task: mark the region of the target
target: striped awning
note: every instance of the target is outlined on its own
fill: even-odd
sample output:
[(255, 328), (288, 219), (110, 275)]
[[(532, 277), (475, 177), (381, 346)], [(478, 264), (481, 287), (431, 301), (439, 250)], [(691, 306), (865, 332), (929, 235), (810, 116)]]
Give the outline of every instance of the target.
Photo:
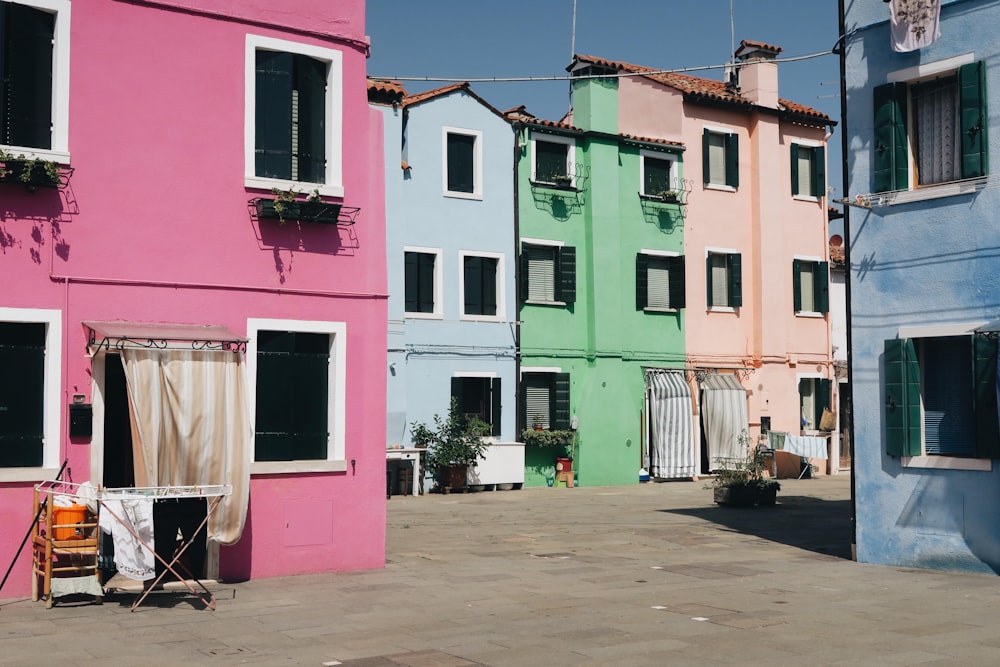
[(649, 392), (650, 454), (650, 473), (653, 477), (669, 479), (693, 477), (697, 475), (697, 457), (694, 439), (691, 392), (683, 370), (648, 374), (647, 380)]
[(703, 376), (701, 387), (703, 393), (702, 408), (702, 420), (708, 452), (708, 458), (712, 468), (729, 468), (737, 462), (745, 459), (747, 453), (745, 445), (740, 442), (740, 437), (749, 427), (746, 389), (742, 386), (734, 375), (722, 373)]

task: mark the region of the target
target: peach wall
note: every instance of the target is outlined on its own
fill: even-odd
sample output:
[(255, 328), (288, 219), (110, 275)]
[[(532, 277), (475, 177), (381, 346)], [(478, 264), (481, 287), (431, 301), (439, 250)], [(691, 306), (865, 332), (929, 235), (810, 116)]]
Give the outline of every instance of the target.
[[(0, 307), (59, 309), (63, 317), (63, 361), (59, 461), (67, 457), (76, 482), (92, 478), (91, 462), (100, 443), (67, 436), (65, 405), (75, 393), (95, 398), (82, 320), (218, 324), (245, 335), (248, 317), (346, 322), (347, 370), (345, 425), (346, 472), (252, 476), (248, 523), (242, 541), (221, 551), (221, 575), (231, 579), (384, 566), (384, 485), (386, 306), (384, 175), (381, 116), (366, 105), (364, 1), (296, 3), (294, 15), (285, 2), (123, 2), (90, 0), (72, 4), (69, 149), (74, 173), (67, 189), (27, 193), (15, 186), (0, 186), (0, 281), (17, 287), (0, 295)], [(343, 123), (344, 205), (361, 207), (356, 225), (350, 228), (253, 220), (246, 201), (265, 192), (244, 187), (244, 93), (245, 39), (249, 32), (339, 50), (343, 53)], [(0, 483), (0, 556), (7, 564), (31, 522), (31, 488), (35, 481)], [(29, 552), (23, 552), (0, 598), (29, 594)], [(170, 5), (232, 13), (235, 21), (163, 6)], [(290, 21), (309, 33), (272, 28)]]

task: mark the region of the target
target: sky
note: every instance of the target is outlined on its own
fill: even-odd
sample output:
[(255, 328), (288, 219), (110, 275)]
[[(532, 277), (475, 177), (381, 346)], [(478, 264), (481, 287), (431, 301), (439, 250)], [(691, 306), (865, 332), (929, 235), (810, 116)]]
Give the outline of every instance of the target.
[[(831, 51), (838, 39), (837, 0), (576, 0), (575, 43), (573, 32), (574, 0), (535, 0), (516, 4), (491, 0), (367, 0), (367, 32), (372, 42), (367, 74), (378, 77), (459, 79), (565, 76), (573, 52), (663, 69), (720, 66), (729, 60), (741, 39), (761, 41), (784, 48), (779, 59)], [(779, 65), (779, 96), (816, 109), (840, 121), (839, 60), (834, 54)], [(472, 82), (471, 89), (500, 111), (521, 105), (540, 119), (557, 120), (569, 109), (568, 81)], [(833, 197), (841, 197), (840, 140), (839, 125), (829, 143), (828, 178)], [(402, 81), (408, 92), (419, 92), (446, 85), (447, 81)], [(722, 68), (687, 73), (721, 81)]]

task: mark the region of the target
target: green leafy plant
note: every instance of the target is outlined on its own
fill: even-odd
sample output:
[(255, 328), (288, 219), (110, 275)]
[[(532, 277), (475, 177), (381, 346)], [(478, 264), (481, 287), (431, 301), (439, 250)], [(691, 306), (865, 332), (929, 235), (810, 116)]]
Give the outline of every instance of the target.
[(526, 429), (521, 433), (522, 441), (529, 447), (536, 447), (540, 448), (544, 447), (561, 448), (567, 453), (571, 453), (575, 440), (576, 432), (572, 430), (544, 430)]
[(271, 191), (274, 196), (272, 203), (274, 213), (278, 218), (280, 225), (284, 225), (288, 220), (299, 219), (302, 214), (304, 205), (320, 205), (324, 204), (318, 188), (316, 188), (303, 199), (299, 198), (303, 193), (293, 188), (286, 190), (273, 187)]
[(459, 413), (457, 400), (452, 398), (447, 416), (443, 418), (436, 413), (433, 417), (433, 428), (422, 422), (412, 422), (411, 427), (411, 439), (415, 446), (427, 448), (427, 464), (435, 473), (445, 468), (455, 465), (468, 465), (475, 466), (479, 460), (483, 458), (489, 445), (483, 438), (491, 432), (491, 426), (477, 418), (469, 418)]
[(755, 488), (761, 490), (773, 489), (780, 490), (780, 484), (775, 479), (763, 476), (767, 466), (766, 448), (761, 444), (751, 447), (752, 441), (745, 429), (738, 437), (739, 446), (746, 452), (745, 457), (734, 461), (730, 460), (717, 460), (718, 468), (709, 488)]
[(39, 185), (59, 185), (61, 178), (60, 166), (56, 162), (37, 158), (29, 158), (22, 154), (15, 155), (11, 153), (0, 150), (0, 181), (11, 182), (19, 182), (26, 186), (30, 191)]

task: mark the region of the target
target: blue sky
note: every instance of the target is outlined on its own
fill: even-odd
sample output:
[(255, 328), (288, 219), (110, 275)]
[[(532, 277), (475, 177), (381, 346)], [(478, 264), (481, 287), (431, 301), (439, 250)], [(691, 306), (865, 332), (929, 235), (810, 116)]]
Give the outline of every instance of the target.
[[(367, 70), (371, 76), (472, 79), (490, 77), (563, 76), (571, 58), (573, 0), (537, 0), (520, 4), (482, 0), (367, 0), (367, 32), (373, 44)], [(733, 40), (752, 39), (783, 47), (782, 59), (831, 50), (838, 38), (837, 0), (577, 0), (575, 52), (664, 69), (721, 65), (731, 58)], [(818, 109), (839, 121), (839, 61), (833, 54), (780, 65), (779, 92), (781, 97)], [(564, 81), (473, 83), (471, 88), (500, 111), (523, 104), (538, 117), (557, 121), (568, 109), (568, 83)], [(827, 174), (835, 196), (841, 196), (839, 125), (830, 141)], [(419, 92), (446, 84), (439, 81), (403, 81), (408, 91)], [(688, 73), (722, 80), (721, 68)], [(730, 4), (734, 11), (731, 31)]]

